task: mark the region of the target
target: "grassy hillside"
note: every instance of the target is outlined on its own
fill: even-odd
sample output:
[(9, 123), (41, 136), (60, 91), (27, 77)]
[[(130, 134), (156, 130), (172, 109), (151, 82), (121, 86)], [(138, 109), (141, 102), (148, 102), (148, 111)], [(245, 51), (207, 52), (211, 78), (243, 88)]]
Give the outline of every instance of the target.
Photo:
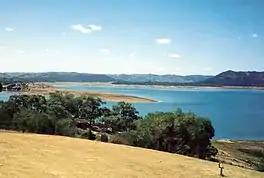
[[(27, 134), (9, 133), (0, 133), (0, 178), (12, 178), (16, 177), (23, 178), (33, 178), (56, 177), (71, 178), (75, 177), (80, 178), (94, 177), (98, 178), (107, 177), (117, 178), (126, 177), (147, 177), (155, 178), (159, 177), (190, 178), (206, 177), (219, 178), (219, 171), (217, 163), (210, 162), (174, 154), (144, 149), (112, 144), (73, 138), (54, 136)], [(240, 178), (250, 177), (251, 178), (264, 177), (264, 174), (257, 172), (228, 165), (224, 165), (224, 172), (227, 177)]]
[(233, 165), (239, 166), (245, 168), (259, 170), (261, 169), (263, 172), (264, 168), (264, 141), (252, 141), (248, 140), (243, 141), (227, 140), (217, 140), (219, 141), (214, 141), (213, 144), (218, 150), (219, 151), (217, 157), (221, 162), (224, 162)]

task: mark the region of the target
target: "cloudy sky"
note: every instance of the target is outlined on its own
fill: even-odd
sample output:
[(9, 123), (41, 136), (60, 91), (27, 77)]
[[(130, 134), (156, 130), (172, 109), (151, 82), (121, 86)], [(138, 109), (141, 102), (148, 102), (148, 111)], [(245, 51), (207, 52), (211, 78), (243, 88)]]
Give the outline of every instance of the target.
[(15, 72), (70, 71), (92, 73), (154, 73), (163, 74), (167, 73), (174, 74), (215, 74), (229, 69), (236, 70), (251, 70), (264, 71), (264, 1), (258, 0), (88, 0), (0, 0), (0, 72)]

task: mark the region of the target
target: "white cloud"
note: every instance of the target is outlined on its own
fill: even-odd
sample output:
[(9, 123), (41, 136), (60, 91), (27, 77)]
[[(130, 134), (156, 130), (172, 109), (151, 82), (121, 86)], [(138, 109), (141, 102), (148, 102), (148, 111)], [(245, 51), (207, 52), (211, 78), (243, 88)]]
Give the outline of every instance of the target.
[(78, 32), (85, 33), (89, 33), (93, 31), (100, 31), (102, 28), (103, 27), (99, 26), (92, 24), (85, 26), (84, 26), (80, 24), (75, 24), (77, 25), (73, 25), (71, 26), (73, 30), (80, 31)]
[(83, 26), (79, 24), (75, 25), (72, 25), (72, 29), (73, 29), (82, 33), (90, 33), (92, 30)]
[(49, 48), (45, 48), (44, 50), (45, 52), (49, 52), (51, 50)]
[(254, 33), (252, 35), (253, 38), (257, 38), (258, 36), (258, 34)]
[(95, 24), (91, 24), (87, 26), (93, 31), (99, 31), (103, 28), (101, 26), (93, 25)]
[(156, 39), (156, 42), (159, 44), (170, 44), (171, 42), (171, 40), (167, 38), (158, 38), (160, 39)]
[(15, 30), (13, 28), (7, 27), (6, 26), (5, 31), (10, 32), (14, 32)]
[(168, 54), (168, 57), (173, 58), (180, 58), (181, 56), (180, 55), (175, 53), (170, 53), (172, 54)]
[(108, 49), (99, 49), (99, 52), (104, 55), (110, 55), (111, 51)]
[(132, 51), (129, 55), (129, 57), (134, 57), (137, 53), (135, 50), (133, 53)]

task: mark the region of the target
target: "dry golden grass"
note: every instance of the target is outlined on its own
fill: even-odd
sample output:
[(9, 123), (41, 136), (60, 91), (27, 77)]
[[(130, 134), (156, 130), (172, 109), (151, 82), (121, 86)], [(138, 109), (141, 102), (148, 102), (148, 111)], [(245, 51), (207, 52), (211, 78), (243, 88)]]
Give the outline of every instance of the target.
[[(229, 164), (239, 166), (245, 168), (252, 169), (256, 169), (256, 165), (261, 164), (261, 163), (263, 156), (264, 145), (264, 141), (254, 141), (246, 140), (242, 141), (230, 140), (217, 140), (213, 142), (213, 146), (215, 146), (218, 150), (218, 154), (217, 159)], [(242, 150), (247, 150), (249, 151), (244, 151)]]
[[(172, 154), (145, 149), (113, 144), (66, 137), (28, 134), (9, 133), (0, 133), (0, 178), (44, 178), (48, 177), (69, 178), (101, 178), (105, 177), (112, 178), (136, 177), (145, 178), (143, 177), (152, 178), (199, 178), (219, 178), (219, 171), (217, 163), (210, 162), (196, 159), (174, 154)], [(251, 178), (264, 177), (264, 174), (257, 172), (227, 165), (224, 165), (224, 172), (226, 177), (235, 178), (243, 178), (247, 177)]]

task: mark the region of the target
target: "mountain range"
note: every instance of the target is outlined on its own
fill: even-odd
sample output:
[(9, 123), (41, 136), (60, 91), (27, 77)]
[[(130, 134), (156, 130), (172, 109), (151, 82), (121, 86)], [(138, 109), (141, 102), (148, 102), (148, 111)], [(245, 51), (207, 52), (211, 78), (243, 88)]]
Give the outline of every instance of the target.
[(118, 75), (108, 75), (111, 77), (115, 79), (115, 81), (132, 82), (160, 82), (179, 83), (194, 83), (198, 82), (203, 81), (212, 77), (213, 76), (197, 75), (189, 75), (185, 76), (177, 75), (171, 75), (169, 74), (165, 75), (147, 74), (130, 74), (132, 75), (125, 74), (122, 74)]
[(5, 83), (17, 81), (32, 82), (111, 82), (115, 84), (145, 84), (177, 85), (181, 85), (214, 86), (259, 86), (264, 87), (264, 72), (248, 71), (235, 71), (229, 70), (214, 76), (206, 75), (189, 75), (185, 76), (177, 75), (167, 75), (145, 74), (114, 74), (116, 75), (98, 74), (81, 73), (71, 72), (54, 72), (32, 73), (0, 73), (0, 82)]

